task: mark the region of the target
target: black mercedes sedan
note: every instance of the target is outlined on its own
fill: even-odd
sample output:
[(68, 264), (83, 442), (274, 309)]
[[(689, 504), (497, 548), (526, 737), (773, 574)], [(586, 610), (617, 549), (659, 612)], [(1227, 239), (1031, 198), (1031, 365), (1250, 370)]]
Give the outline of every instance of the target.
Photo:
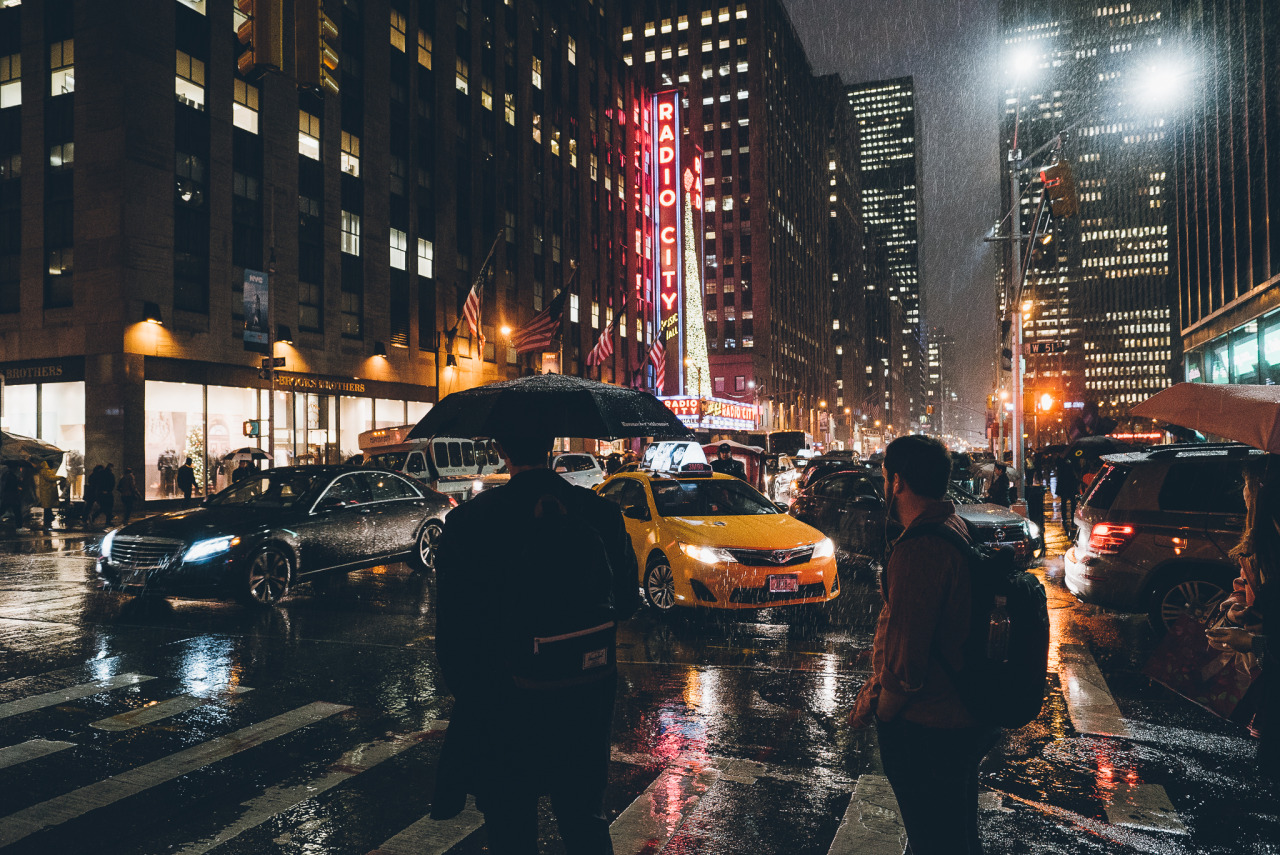
[(144, 594), (203, 597), (233, 596), (253, 605), (270, 606), (282, 600), (296, 582), (334, 572), (345, 572), (389, 561), (407, 560), (422, 570), (432, 570), (436, 544), (452, 501), (419, 482), (392, 472), (337, 466), (277, 467), (236, 483), (214, 495), (197, 507), (143, 520), (109, 532), (103, 540), (96, 570), (104, 589)]

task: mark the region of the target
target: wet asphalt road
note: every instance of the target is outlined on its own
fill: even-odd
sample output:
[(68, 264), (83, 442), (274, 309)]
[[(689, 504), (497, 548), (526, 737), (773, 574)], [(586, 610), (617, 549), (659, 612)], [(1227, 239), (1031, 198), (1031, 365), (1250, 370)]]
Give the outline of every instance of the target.
[[(442, 825), (427, 819), (443, 725), (452, 709), (433, 656), (433, 582), (399, 564), (356, 573), (330, 591), (301, 585), (281, 609), (263, 614), (227, 602), (126, 600), (94, 591), (90, 556), (99, 536), (75, 534), (0, 539), (0, 851), (7, 853), (478, 853), (486, 850), (472, 813)], [(630, 621), (619, 638), (621, 682), (608, 804), (618, 853), (893, 853), (902, 851), (871, 732), (850, 732), (843, 718), (866, 674), (871, 635), (864, 598), (848, 587), (828, 620), (771, 611), (724, 619), (705, 617), (664, 620), (645, 613)], [(1005, 735), (984, 765), (982, 825), (990, 853), (1280, 853), (1280, 808), (1252, 774), (1254, 744), (1244, 731), (1151, 684), (1139, 671), (1154, 644), (1143, 620), (1079, 605), (1055, 579), (1053, 553), (1066, 547), (1052, 522), (1047, 576), (1055, 631), (1051, 687), (1045, 710), (1032, 726)], [(563, 852), (548, 813), (543, 824), (543, 853)], [(1101, 695), (1074, 691), (1096, 673)]]

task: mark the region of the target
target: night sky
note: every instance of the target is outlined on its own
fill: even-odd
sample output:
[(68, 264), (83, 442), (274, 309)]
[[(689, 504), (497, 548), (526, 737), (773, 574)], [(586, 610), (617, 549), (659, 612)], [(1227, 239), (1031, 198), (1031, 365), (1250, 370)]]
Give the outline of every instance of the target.
[(982, 430), (984, 400), (994, 384), (993, 362), (997, 324), (996, 245), (981, 242), (988, 229), (999, 217), (1000, 160), (999, 145), (999, 44), (996, 0), (784, 0), (817, 74), (839, 73), (847, 84), (912, 74), (917, 86), (918, 138), (923, 140), (920, 225), (922, 298), (926, 325), (945, 327), (958, 341), (953, 380), (972, 429)]

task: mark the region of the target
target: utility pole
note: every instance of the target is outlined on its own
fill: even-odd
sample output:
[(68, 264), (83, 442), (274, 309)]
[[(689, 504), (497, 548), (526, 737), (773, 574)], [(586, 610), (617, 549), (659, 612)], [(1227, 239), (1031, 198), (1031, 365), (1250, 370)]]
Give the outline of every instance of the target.
[[(1023, 394), (1023, 318), (1021, 303), (1022, 279), (1022, 251), (1020, 174), (1022, 162), (1019, 150), (1013, 149), (1009, 154), (1011, 198), (1014, 204), (1011, 227), (1012, 242), (1011, 263), (1011, 281), (1010, 298), (1015, 302), (1010, 308), (1013, 321), (1012, 352), (1012, 400), (1011, 439), (1013, 483), (1023, 487), (1023, 435), (1024, 431)], [(1024, 490), (1020, 489), (1018, 495), (1025, 498)]]

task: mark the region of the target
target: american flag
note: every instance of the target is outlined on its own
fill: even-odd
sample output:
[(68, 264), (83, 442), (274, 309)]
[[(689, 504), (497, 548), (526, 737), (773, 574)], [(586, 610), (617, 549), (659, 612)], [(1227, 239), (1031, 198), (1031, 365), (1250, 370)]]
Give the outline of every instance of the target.
[(602, 333), (596, 344), (587, 356), (586, 364), (593, 367), (604, 363), (613, 353), (613, 327), (610, 323)]
[(462, 310), (463, 317), (478, 340), (482, 349), (484, 345), (484, 337), (480, 330), (481, 291), (483, 276), (477, 278), (469, 293)]
[(665, 349), (661, 341), (655, 341), (650, 350), (648, 356), (649, 361), (652, 362), (655, 368), (655, 390), (657, 394), (664, 394), (665, 388)]
[(518, 353), (543, 350), (550, 346), (559, 329), (569, 289), (565, 288), (558, 294), (542, 312), (537, 315), (525, 326), (517, 330), (512, 337), (512, 341)]

